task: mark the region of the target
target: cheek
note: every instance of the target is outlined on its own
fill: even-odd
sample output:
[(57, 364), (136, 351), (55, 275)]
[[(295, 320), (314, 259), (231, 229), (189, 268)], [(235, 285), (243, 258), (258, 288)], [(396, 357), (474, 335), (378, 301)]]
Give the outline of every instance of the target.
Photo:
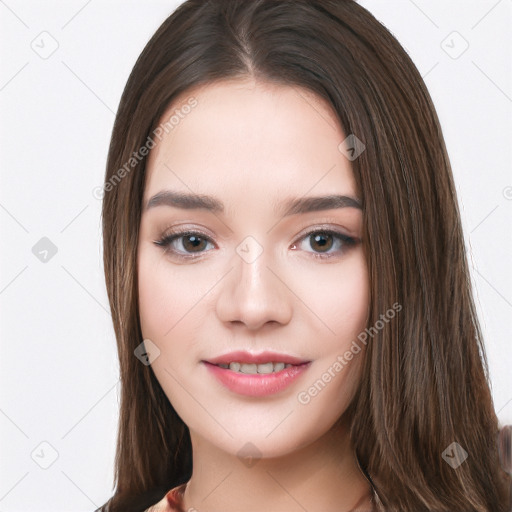
[(345, 340), (348, 336), (352, 341), (365, 328), (368, 314), (369, 298), (369, 287), (368, 276), (365, 263), (361, 259), (357, 259), (351, 269), (347, 269), (336, 288), (335, 295), (335, 299), (328, 310), (333, 323), (335, 332), (340, 333)]
[(321, 322), (322, 336), (327, 347), (342, 349), (352, 341), (365, 328), (368, 314), (369, 296), (369, 284), (367, 268), (362, 249), (356, 248), (343, 262), (339, 263), (314, 266), (302, 273), (300, 296), (305, 298), (304, 302)]
[(151, 264), (151, 261), (142, 255), (138, 266), (139, 308), (140, 321), (143, 336), (150, 339), (162, 337), (168, 329), (172, 327), (171, 320), (168, 316), (168, 312), (173, 305), (173, 301), (172, 286), (165, 286), (162, 277), (161, 272)]
[(336, 282), (332, 292), (333, 299), (330, 304), (325, 303), (327, 319), (336, 335), (332, 337), (326, 350), (328, 356), (324, 369), (328, 369), (329, 373), (324, 376), (324, 380), (329, 380), (328, 389), (323, 398), (334, 405), (341, 412), (348, 406), (359, 383), (366, 346), (358, 340), (358, 336), (365, 330), (368, 316), (369, 294), (369, 282), (366, 263), (361, 249), (340, 272), (340, 277)]
[(309, 305), (322, 321), (323, 326), (318, 334), (316, 351), (317, 359), (311, 381), (307, 383), (314, 387), (303, 389), (305, 403), (309, 404), (309, 410), (318, 414), (329, 410), (333, 419), (347, 407), (357, 387), (360, 378), (366, 346), (358, 341), (358, 335), (365, 330), (368, 315), (369, 295), (369, 281), (366, 263), (362, 249), (358, 248), (339, 265), (326, 265), (314, 270), (316, 279), (312, 280), (312, 276), (303, 276), (306, 283), (316, 283), (314, 291), (310, 291)]
[(160, 342), (170, 336), (178, 319), (185, 315), (187, 299), (186, 295), (187, 289), (181, 281), (179, 272), (171, 273), (171, 267), (166, 261), (164, 256), (159, 254), (154, 249), (143, 244), (139, 250), (138, 261), (138, 287), (139, 309), (141, 328), (144, 338), (154, 339)]
[(180, 266), (173, 265), (162, 252), (157, 251), (147, 243), (143, 242), (139, 248), (138, 261), (138, 293), (140, 322), (143, 337), (153, 340), (161, 350), (174, 356), (184, 344), (171, 343), (174, 339), (187, 340), (188, 347), (192, 347), (200, 336), (195, 336), (195, 331), (202, 322), (202, 315), (206, 309), (210, 309), (208, 292), (214, 283), (211, 271), (206, 266), (190, 265), (185, 264)]

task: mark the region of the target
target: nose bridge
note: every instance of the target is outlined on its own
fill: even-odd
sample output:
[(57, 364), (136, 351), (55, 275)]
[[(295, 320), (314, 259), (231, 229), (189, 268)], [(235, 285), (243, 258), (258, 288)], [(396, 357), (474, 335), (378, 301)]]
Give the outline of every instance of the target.
[(268, 322), (288, 323), (291, 319), (292, 309), (291, 298), (284, 285), (268, 267), (274, 269), (275, 265), (272, 256), (272, 250), (267, 248), (254, 237), (249, 235), (244, 238), (236, 248), (232, 260), (234, 270), (226, 281), (223, 287), (217, 303), (217, 313), (222, 321), (241, 322), (251, 329), (256, 329)]
[(241, 297), (247, 294), (255, 297), (260, 294), (266, 298), (269, 296), (275, 296), (276, 292), (275, 287), (276, 283), (273, 281), (271, 273), (266, 266), (272, 266), (271, 250), (269, 248), (265, 249), (253, 236), (248, 236), (237, 246), (236, 251), (238, 258), (234, 257), (234, 261), (236, 268), (236, 285)]

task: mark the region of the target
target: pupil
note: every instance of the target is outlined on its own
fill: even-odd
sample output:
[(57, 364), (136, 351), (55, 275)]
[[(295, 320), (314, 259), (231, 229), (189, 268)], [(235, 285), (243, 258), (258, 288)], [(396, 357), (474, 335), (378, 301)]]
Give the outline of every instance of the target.
[[(317, 235), (312, 235), (312, 237), (314, 241), (315, 242), (311, 244), (314, 249), (314, 243), (315, 243), (319, 244), (320, 248), (320, 252), (324, 252), (329, 250), (332, 246), (332, 235), (326, 234), (315, 234)], [(331, 243), (327, 242), (326, 244), (325, 240), (326, 238), (330, 239)]]
[[(193, 249), (197, 249), (201, 244), (201, 242), (205, 243), (203, 239), (194, 235), (190, 235), (190, 236), (185, 237), (184, 247), (188, 250), (191, 248)], [(190, 246), (189, 244), (190, 241)]]

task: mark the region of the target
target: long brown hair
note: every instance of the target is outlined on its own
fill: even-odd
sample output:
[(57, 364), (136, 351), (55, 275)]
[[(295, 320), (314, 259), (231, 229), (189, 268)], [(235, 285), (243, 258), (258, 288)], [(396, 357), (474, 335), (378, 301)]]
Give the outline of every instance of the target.
[[(147, 158), (129, 160), (146, 142), (172, 101), (193, 87), (221, 80), (253, 76), (259, 80), (308, 89), (329, 102), (346, 134), (354, 134), (367, 148), (351, 165), (363, 204), (363, 243), (370, 279), (369, 327), (396, 301), (404, 307), (398, 316), (368, 344), (360, 386), (350, 408), (352, 442), (362, 467), (369, 474), (387, 511), (457, 511), (508, 512), (510, 478), (500, 465), (497, 444), (499, 428), (491, 397), (482, 336), (475, 309), (454, 183), (440, 124), (425, 84), (410, 58), (390, 32), (365, 9), (352, 0), (186, 0), (165, 20), (139, 56), (122, 95), (113, 130), (108, 157), (102, 213), (105, 276), (120, 360), (121, 398), (115, 469), (115, 494), (107, 503), (109, 512), (144, 509), (162, 498), (166, 491), (192, 477), (191, 446), (188, 428), (176, 413), (151, 370), (133, 355), (142, 338), (138, 314), (137, 247)], [(454, 441), (468, 453), (468, 459), (455, 469), (442, 456)]]

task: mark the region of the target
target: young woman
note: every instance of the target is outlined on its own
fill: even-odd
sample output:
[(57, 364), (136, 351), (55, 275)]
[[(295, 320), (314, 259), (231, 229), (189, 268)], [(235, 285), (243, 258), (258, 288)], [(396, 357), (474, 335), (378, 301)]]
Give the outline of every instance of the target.
[(504, 512), (510, 509), (510, 476), (500, 462), (498, 444), (499, 428), (488, 384), (484, 347), (474, 305), (453, 178), (438, 118), (421, 76), (397, 40), (367, 11), (352, 0), (187, 0), (163, 23), (137, 60), (122, 97), (114, 127), (107, 166), (103, 212), (105, 275), (120, 358), (122, 393), (117, 450), (115, 495), (100, 509), (108, 512), (149, 510), (218, 512), (251, 511), (456, 511)]

